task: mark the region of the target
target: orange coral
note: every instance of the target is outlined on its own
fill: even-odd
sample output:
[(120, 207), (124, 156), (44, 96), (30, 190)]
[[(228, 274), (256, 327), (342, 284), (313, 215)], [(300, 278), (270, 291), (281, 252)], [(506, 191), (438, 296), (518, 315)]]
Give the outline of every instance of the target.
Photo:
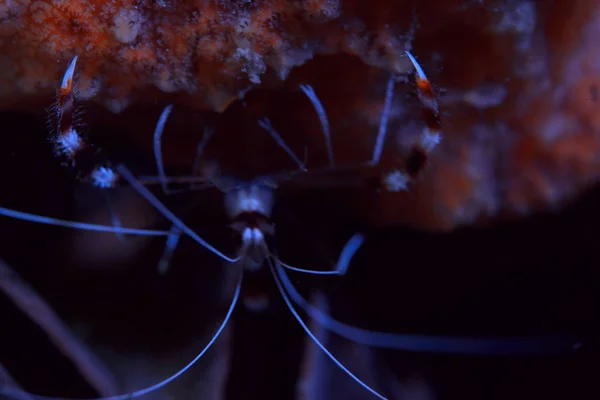
[[(198, 1), (0, 1), (0, 108), (32, 107), (49, 101), (70, 58), (77, 53), (80, 57), (77, 81), (78, 95), (124, 115), (106, 120), (147, 141), (160, 109), (151, 104), (168, 101), (194, 109), (226, 111), (216, 122), (219, 131), (231, 132), (243, 146), (232, 147), (229, 135), (216, 135), (214, 153), (229, 172), (244, 170), (242, 164), (255, 163), (258, 154), (273, 154), (266, 169), (287, 165), (276, 149), (254, 138), (263, 134), (254, 122), (267, 115), (296, 150), (308, 144), (311, 165), (324, 160), (324, 149), (318, 121), (311, 106), (297, 89), (299, 83), (312, 83), (329, 115), (339, 162), (352, 162), (369, 159), (382, 105), (388, 71), (407, 72), (412, 68), (402, 53), (410, 45), (440, 93), (445, 141), (435, 151), (433, 163), (411, 195), (395, 194), (361, 197), (358, 203), (379, 223), (409, 222), (420, 227), (446, 228), (506, 212), (524, 213), (548, 205), (558, 205), (600, 176), (600, 166), (595, 152), (600, 146), (598, 117), (595, 112), (600, 79), (598, 51), (593, 47), (600, 19), (598, 5), (584, 0), (547, 2), (503, 0), (484, 1), (446, 0), (406, 1), (392, 0), (354, 1), (346, 0)], [(418, 103), (408, 95), (415, 89), (398, 83), (390, 123), (390, 139), (386, 147), (388, 164), (400, 157), (423, 126)], [(167, 162), (189, 164), (203, 121), (183, 111), (170, 121), (165, 141)], [(107, 117), (100, 113), (87, 116), (90, 124)], [(246, 103), (233, 102), (242, 97)]]

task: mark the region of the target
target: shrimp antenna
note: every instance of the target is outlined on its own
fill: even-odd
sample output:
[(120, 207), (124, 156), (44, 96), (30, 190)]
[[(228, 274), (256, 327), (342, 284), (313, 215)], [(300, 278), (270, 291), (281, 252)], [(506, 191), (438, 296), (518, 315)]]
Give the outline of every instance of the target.
[[(209, 342), (195, 358), (177, 372), (169, 377), (149, 387), (126, 394), (101, 398), (87, 399), (90, 400), (128, 400), (140, 397), (160, 389), (175, 380), (187, 371), (203, 356), (219, 337), (227, 324), (235, 308), (239, 297), (242, 280), (242, 276), (240, 276), (232, 302), (224, 319), (218, 329)], [(0, 386), (0, 395), (9, 397), (16, 400), (31, 400), (32, 398), (42, 400), (66, 400), (62, 398), (49, 397), (36, 395), (11, 387)]]
[(192, 171), (192, 175), (199, 175), (201, 170), (201, 160), (206, 146), (213, 135), (214, 135), (215, 131), (214, 127), (204, 129), (203, 135), (197, 146), (196, 150), (196, 154), (193, 162)]
[(388, 123), (391, 106), (393, 97), (394, 85), (396, 78), (396, 73), (391, 73), (388, 80), (385, 99), (384, 106), (382, 113), (378, 130), (378, 134), (375, 145), (373, 150), (373, 154), (371, 162), (372, 165), (377, 165), (380, 160), (387, 131), (387, 127)]
[(300, 169), (306, 171), (306, 168), (304, 164), (285, 142), (278, 132), (273, 128), (271, 122), (267, 117), (262, 120), (258, 121), (259, 126), (260, 126), (268, 132), (277, 143), (281, 147), (285, 150), (298, 166)]
[(300, 88), (310, 100), (318, 115), (321, 125), (323, 133), (325, 137), (328, 157), (330, 167), (334, 167), (335, 163), (331, 139), (330, 127), (327, 115), (323, 106), (311, 85), (305, 84), (301, 84)]
[(282, 267), (278, 265), (275, 270), (281, 283), (294, 302), (313, 319), (330, 331), (349, 340), (365, 345), (375, 347), (417, 352), (424, 352), (477, 355), (514, 355), (557, 354), (569, 352), (579, 347), (577, 342), (565, 336), (553, 335), (538, 337), (476, 338), (390, 333), (372, 331), (351, 326), (336, 320), (311, 305), (295, 288)]
[(311, 331), (294, 308), (279, 279), (272, 261), (268, 259), (269, 266), (282, 297), (292, 314), (307, 334), (320, 349), (342, 370), (364, 388), (380, 399), (386, 400), (388, 399), (377, 392), (357, 377), (346, 367), (329, 351), (326, 348)]
[(342, 250), (337, 264), (335, 270), (325, 271), (321, 271), (298, 268), (284, 263), (276, 258), (277, 264), (287, 269), (303, 273), (319, 275), (345, 275), (349, 267), (350, 263), (356, 252), (357, 252), (364, 242), (364, 235), (357, 233), (350, 238)]
[(172, 105), (167, 105), (163, 111), (160, 116), (154, 132), (153, 139), (153, 143), (155, 159), (158, 172), (159, 178), (163, 192), (166, 194), (168, 194), (167, 181), (165, 173), (163, 160), (162, 153), (162, 148), (161, 143), (164, 127), (173, 107)]
[(0, 214), (8, 217), (32, 222), (75, 229), (113, 233), (143, 236), (168, 236), (171, 232), (160, 230), (152, 230), (131, 228), (127, 228), (119, 226), (113, 226), (94, 224), (74, 221), (70, 221), (34, 214), (14, 210), (2, 207), (0, 207)]
[(177, 226), (173, 225), (171, 229), (167, 238), (164, 251), (158, 264), (158, 271), (162, 276), (167, 272), (170, 262), (177, 246), (181, 235), (181, 230)]
[(186, 225), (152, 194), (145, 186), (141, 184), (129, 170), (122, 164), (115, 167), (120, 176), (128, 182), (131, 186), (135, 190), (151, 204), (166, 218), (171, 221), (171, 223), (184, 233), (211, 252), (224, 260), (233, 263), (240, 259), (240, 257), (232, 258), (227, 256), (203, 239)]

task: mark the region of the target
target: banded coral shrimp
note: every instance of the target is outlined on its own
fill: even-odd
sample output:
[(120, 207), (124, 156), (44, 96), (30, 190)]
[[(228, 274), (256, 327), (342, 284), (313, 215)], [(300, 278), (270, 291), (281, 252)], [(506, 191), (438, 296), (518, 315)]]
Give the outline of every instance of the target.
[[(153, 235), (169, 237), (167, 254), (172, 252), (175, 240), (182, 232), (229, 263), (243, 262), (247, 269), (256, 269), (267, 261), (286, 304), (306, 332), (311, 335), (310, 331), (293, 307), (293, 302), (327, 329), (349, 339), (370, 346), (422, 352), (482, 354), (530, 353), (553, 351), (563, 351), (573, 344), (570, 340), (534, 338), (530, 339), (485, 339), (426, 337), (419, 335), (385, 334), (352, 327), (323, 314), (309, 304), (294, 287), (285, 272), (285, 268), (306, 273), (341, 275), (346, 272), (352, 258), (364, 241), (364, 236), (359, 234), (352, 236), (341, 253), (337, 268), (331, 271), (318, 271), (296, 268), (280, 261), (267, 246), (266, 237), (270, 232), (269, 219), (276, 184), (295, 181), (311, 186), (311, 180), (325, 176), (329, 185), (331, 176), (346, 168), (335, 165), (332, 151), (328, 151), (330, 155), (330, 168), (305, 172), (305, 167), (298, 156), (291, 157), (299, 164), (298, 169), (285, 174), (282, 181), (272, 177), (257, 178), (249, 182), (229, 181), (218, 176), (212, 177), (209, 183), (224, 193), (224, 202), (232, 220), (241, 237), (241, 245), (237, 256), (231, 257), (214, 248), (191, 230), (157, 199), (126, 167), (119, 165), (113, 170), (93, 163), (91, 171), (86, 174), (100, 187), (113, 187), (118, 175), (128, 183), (174, 225), (175, 229), (160, 231), (153, 231)], [(378, 176), (369, 175), (366, 180), (385, 190), (404, 190), (425, 165), (429, 152), (438, 143), (440, 133), (436, 102), (424, 73), (412, 55), (406, 53), (417, 69), (417, 80), (426, 115), (427, 126), (413, 152), (408, 158), (407, 172), (397, 169), (384, 174), (382, 179)], [(126, 395), (108, 398), (135, 398), (156, 390), (177, 378), (199, 359), (216, 339), (230, 317), (240, 292), (241, 282), (238, 282), (233, 299), (223, 323), (205, 348), (193, 361), (170, 378), (155, 385)], [(67, 124), (60, 127), (59, 149), (72, 159), (79, 156), (79, 151), (83, 146), (72, 127)], [(383, 146), (387, 115), (394, 82), (391, 78), (386, 95), (386, 103), (371, 162), (359, 169), (371, 172), (368, 167), (377, 165)], [(332, 354), (313, 337), (314, 342), (347, 373), (378, 398), (386, 398), (363, 383), (334, 358)], [(314, 104), (322, 121), (326, 121), (326, 115), (315, 94), (310, 87), (304, 85), (303, 90)], [(75, 60), (68, 69), (62, 84), (63, 96), (70, 96)], [(169, 179), (162, 172), (160, 151), (156, 151), (159, 176), (151, 179), (163, 185)], [(158, 143), (168, 115), (171, 109), (167, 107), (161, 116), (155, 134)], [(114, 226), (102, 227), (96, 226), (92, 228), (111, 232), (149, 234), (149, 231), (128, 231)], [(287, 146), (280, 140), (269, 122), (265, 120), (261, 124), (287, 152)], [(15, 398), (25, 398), (23, 393), (3, 388), (5, 395)], [(43, 222), (40, 218), (12, 212), (12, 217), (26, 217), (35, 222)], [(323, 128), (330, 150), (328, 127), (323, 122)], [(365, 179), (354, 179), (355, 184), (363, 185)], [(197, 178), (190, 179), (198, 184)], [(359, 168), (352, 165), (351, 170)], [(66, 110), (64, 105), (59, 109)]]

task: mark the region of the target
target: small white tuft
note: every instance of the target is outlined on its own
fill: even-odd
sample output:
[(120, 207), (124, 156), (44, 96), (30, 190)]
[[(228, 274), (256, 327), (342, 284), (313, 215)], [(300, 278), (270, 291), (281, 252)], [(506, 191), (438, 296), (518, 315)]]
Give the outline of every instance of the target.
[(84, 142), (76, 131), (76, 130), (72, 128), (66, 132), (59, 135), (58, 136), (55, 142), (57, 151), (61, 154), (68, 156), (69, 158), (73, 158), (78, 151), (84, 146)]
[(428, 153), (432, 151), (441, 141), (441, 137), (440, 133), (426, 128), (423, 132), (420, 141), (421, 147)]
[(112, 169), (105, 167), (98, 167), (92, 171), (91, 175), (92, 181), (94, 186), (105, 189), (106, 188), (110, 188), (114, 187), (117, 181), (118, 176)]
[(410, 177), (406, 174), (398, 170), (394, 170), (386, 175), (384, 179), (384, 184), (387, 190), (391, 192), (399, 192), (405, 190), (407, 190), (408, 186), (408, 182), (410, 181)]

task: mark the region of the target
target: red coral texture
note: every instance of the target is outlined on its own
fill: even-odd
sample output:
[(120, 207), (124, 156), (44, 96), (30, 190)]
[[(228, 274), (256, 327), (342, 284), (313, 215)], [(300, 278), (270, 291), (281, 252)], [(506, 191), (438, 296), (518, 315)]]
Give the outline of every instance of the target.
[[(561, 205), (600, 177), (600, 121), (597, 113), (600, 78), (600, 51), (594, 40), (600, 32), (600, 4), (586, 0), (545, 2), (510, 0), (430, 0), (418, 1), (387, 0), (155, 1), (26, 1), (0, 0), (0, 108), (34, 108), (50, 100), (70, 59), (78, 54), (77, 97), (122, 114), (110, 121), (135, 137), (150, 137), (160, 109), (152, 104), (171, 102), (182, 110), (167, 130), (174, 141), (165, 155), (169, 163), (190, 163), (202, 121), (194, 120), (194, 110), (221, 111), (217, 124), (221, 137), (215, 145), (233, 174), (246, 154), (263, 154), (262, 135), (253, 118), (267, 116), (295, 150), (308, 146), (310, 161), (324, 161), (323, 141), (315, 111), (297, 88), (300, 83), (312, 84), (330, 117), (334, 147), (341, 163), (368, 160), (374, 142), (389, 72), (406, 73), (413, 69), (403, 52), (408, 49), (418, 58), (436, 89), (442, 113), (444, 142), (434, 150), (429, 168), (411, 193), (365, 195), (355, 201), (378, 224), (408, 223), (425, 228), (444, 229), (507, 213), (520, 214)], [(401, 159), (424, 126), (411, 81), (396, 84), (385, 154), (392, 159)]]

